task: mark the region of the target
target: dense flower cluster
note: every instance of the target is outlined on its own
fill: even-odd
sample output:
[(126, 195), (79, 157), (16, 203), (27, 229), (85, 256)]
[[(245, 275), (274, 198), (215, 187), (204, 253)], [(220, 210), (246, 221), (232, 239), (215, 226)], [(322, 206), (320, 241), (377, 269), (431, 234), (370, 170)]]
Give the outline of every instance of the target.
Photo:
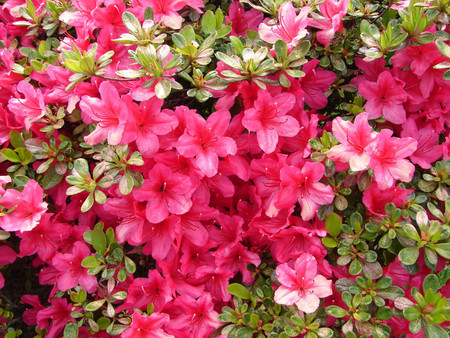
[[(450, 315), (441, 308), (448, 294), (449, 224), (449, 170), (450, 83), (445, 75), (449, 57), (447, 16), (450, 7), (442, 1), (386, 1), (382, 4), (360, 0), (224, 2), (142, 0), (125, 2), (120, 0), (24, 1), (6, 0), (0, 10), (0, 142), (1, 146), (0, 211), (1, 266), (21, 261), (36, 275), (43, 294), (23, 294), (22, 301), (29, 305), (22, 320), (46, 337), (208, 337), (213, 333), (249, 338), (259, 333), (272, 337), (301, 336), (315, 329), (320, 336), (332, 333), (304, 324), (327, 306), (327, 317), (319, 325), (341, 332), (380, 337), (420, 332), (442, 334)], [(233, 295), (279, 309), (276, 317), (286, 316), (282, 335), (264, 314), (253, 321)], [(261, 282), (275, 291), (255, 297), (235, 284), (256, 285)], [(242, 312), (237, 318), (218, 315), (230, 307)], [(417, 301), (423, 281), (424, 301)], [(289, 332), (290, 319), (299, 331)], [(16, 332), (6, 325), (4, 330), (14, 337)], [(394, 286), (384, 284), (390, 276)]]

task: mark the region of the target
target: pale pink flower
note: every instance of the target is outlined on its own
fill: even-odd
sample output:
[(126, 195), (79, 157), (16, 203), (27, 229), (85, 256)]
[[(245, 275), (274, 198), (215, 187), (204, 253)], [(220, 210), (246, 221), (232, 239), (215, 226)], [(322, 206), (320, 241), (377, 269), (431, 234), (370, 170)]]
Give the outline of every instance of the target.
[(259, 27), (258, 31), (261, 38), (263, 40), (270, 43), (274, 43), (280, 39), (284, 40), (289, 46), (296, 46), (302, 38), (306, 36), (307, 32), (306, 28), (308, 24), (307, 16), (311, 12), (311, 8), (307, 6), (303, 7), (297, 16), (293, 5), (289, 0), (280, 6), (278, 18), (279, 23), (274, 25), (269, 25), (266, 23), (262, 23)]
[(368, 150), (369, 145), (374, 142), (377, 133), (372, 131), (372, 127), (368, 124), (368, 113), (362, 113), (357, 116), (353, 124), (349, 121), (345, 121), (340, 116), (333, 120), (332, 127), (333, 134), (341, 144), (334, 146), (327, 152), (327, 156), (334, 161), (339, 161), (343, 163), (349, 162), (350, 167), (352, 171), (359, 171), (364, 170), (368, 167), (370, 160), (370, 156)]
[(296, 305), (298, 309), (306, 313), (312, 313), (317, 310), (320, 304), (320, 298), (324, 298), (332, 295), (332, 281), (327, 279), (322, 275), (317, 274), (317, 262), (314, 256), (308, 253), (304, 253), (296, 259), (295, 264), (283, 263), (277, 267), (276, 272), (278, 281), (282, 284), (275, 292), (274, 299), (276, 303), (284, 305)]

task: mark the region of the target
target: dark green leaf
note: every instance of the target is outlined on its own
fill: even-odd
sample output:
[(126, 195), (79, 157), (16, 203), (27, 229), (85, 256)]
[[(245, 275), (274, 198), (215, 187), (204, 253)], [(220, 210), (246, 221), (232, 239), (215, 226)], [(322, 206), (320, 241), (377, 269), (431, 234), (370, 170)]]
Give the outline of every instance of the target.
[(106, 237), (103, 231), (99, 229), (93, 229), (91, 235), (91, 241), (93, 246), (96, 251), (102, 254), (105, 254), (106, 250), (107, 240), (106, 242)]
[(437, 275), (434, 274), (430, 274), (426, 276), (423, 282), (423, 292), (426, 293), (428, 289), (432, 289), (434, 294), (435, 293), (440, 289), (440, 283), (438, 278)]
[(332, 305), (330, 306), (328, 306), (325, 311), (329, 315), (337, 318), (341, 318), (345, 316), (349, 315), (347, 311), (338, 306)]

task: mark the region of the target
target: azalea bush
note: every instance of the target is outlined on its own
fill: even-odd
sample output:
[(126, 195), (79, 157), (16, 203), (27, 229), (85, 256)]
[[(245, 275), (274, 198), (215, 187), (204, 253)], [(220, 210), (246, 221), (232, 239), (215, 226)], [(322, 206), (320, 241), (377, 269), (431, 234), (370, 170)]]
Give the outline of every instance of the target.
[(449, 0), (243, 0), (239, 1), (131, 0), (5, 0), (0, 10), (0, 167), (0, 334), (6, 337), (259, 337), (448, 337), (450, 260), (450, 135)]

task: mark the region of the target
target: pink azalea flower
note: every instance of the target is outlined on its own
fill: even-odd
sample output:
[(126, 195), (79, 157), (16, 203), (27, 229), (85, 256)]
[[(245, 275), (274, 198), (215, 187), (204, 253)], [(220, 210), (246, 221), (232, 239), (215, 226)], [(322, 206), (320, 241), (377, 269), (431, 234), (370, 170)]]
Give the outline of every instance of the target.
[(164, 331), (163, 326), (168, 323), (170, 319), (169, 315), (157, 312), (153, 312), (150, 316), (146, 316), (135, 310), (132, 317), (132, 322), (130, 326), (126, 331), (122, 333), (121, 337), (124, 338), (165, 338), (174, 337), (173, 335), (169, 335)]
[(78, 241), (73, 244), (72, 253), (57, 253), (52, 260), (53, 265), (59, 272), (57, 276), (57, 285), (59, 290), (64, 291), (68, 290), (78, 285), (82, 286), (88, 293), (94, 292), (98, 286), (97, 280), (95, 276), (88, 274), (87, 269), (82, 267), (81, 263), (83, 259), (91, 254), (89, 247), (84, 242)]
[(88, 96), (83, 96), (80, 105), (82, 113), (87, 115), (89, 118), (98, 123), (95, 130), (92, 133), (85, 137), (85, 142), (92, 145), (97, 144), (107, 139), (109, 144), (114, 145), (118, 145), (121, 141), (128, 115), (128, 110), (127, 106), (120, 98), (119, 92), (117, 90), (110, 82), (101, 82), (99, 89), (101, 99)]
[(364, 113), (358, 115), (355, 119), (354, 124), (339, 117), (333, 120), (332, 127), (333, 134), (341, 144), (332, 147), (327, 153), (327, 155), (331, 160), (338, 161), (345, 163), (349, 162), (350, 167), (352, 171), (359, 171), (364, 170), (368, 167), (370, 160), (370, 155), (368, 151), (368, 147), (375, 139), (377, 132), (372, 132), (372, 128), (368, 122), (368, 113)]
[(218, 313), (214, 310), (214, 306), (210, 293), (203, 293), (197, 300), (187, 295), (183, 295), (176, 298), (175, 302), (173, 303), (183, 311), (177, 318), (171, 318), (170, 327), (176, 330), (186, 330), (192, 333), (192, 337), (209, 337), (212, 332), (223, 324), (217, 320)]
[(309, 25), (316, 28), (321, 30), (316, 34), (317, 40), (325, 46), (329, 46), (336, 32), (342, 33), (344, 29), (342, 23), (342, 19), (347, 13), (349, 1), (345, 0), (328, 0), (323, 3), (319, 5), (319, 9), (322, 15), (313, 15), (313, 19), (309, 20)]
[(63, 247), (63, 241), (69, 237), (71, 233), (71, 226), (68, 224), (58, 222), (51, 218), (53, 214), (45, 213), (42, 217), (38, 225), (30, 231), (24, 232), (18, 232), (17, 235), (21, 238), (20, 247), (20, 257), (25, 257), (37, 253), (39, 258), (46, 263), (51, 263), (51, 260), (56, 253), (59, 247)]
[(377, 136), (376, 141), (370, 147), (371, 158), (369, 166), (374, 172), (375, 178), (378, 184), (381, 189), (386, 189), (394, 185), (396, 179), (397, 179), (403, 182), (408, 182), (412, 179), (415, 169), (414, 165), (405, 159), (416, 151), (417, 147), (417, 141), (409, 137), (403, 138), (392, 137), (392, 130), (382, 129)]
[(210, 292), (211, 296), (214, 301), (222, 301), (227, 302), (231, 300), (231, 294), (226, 290), (229, 284), (229, 280), (234, 277), (234, 273), (227, 268), (223, 267), (206, 266), (202, 266), (197, 269), (195, 273), (196, 282), (201, 285), (205, 285), (206, 291)]
[(234, 155), (237, 150), (235, 141), (230, 137), (225, 136), (229, 123), (231, 117), (229, 111), (216, 111), (210, 115), (206, 121), (199, 115), (195, 115), (192, 119), (186, 121), (186, 129), (184, 133), (179, 139), (175, 147), (181, 155), (189, 158), (196, 157), (196, 164), (208, 178), (217, 175), (219, 156), (224, 157), (228, 155)]
[(144, 157), (152, 157), (159, 149), (159, 140), (157, 135), (166, 135), (177, 127), (178, 123), (176, 116), (171, 116), (161, 111), (161, 107), (164, 101), (154, 97), (151, 99), (141, 103), (139, 107), (135, 104), (130, 102), (128, 105), (130, 113), (121, 143), (126, 144), (135, 140), (139, 151)]
[(296, 135), (300, 129), (298, 122), (294, 117), (287, 115), (294, 105), (295, 101), (294, 95), (289, 93), (282, 93), (273, 97), (266, 91), (258, 90), (258, 98), (254, 103), (254, 107), (244, 111), (244, 116), (242, 120), (242, 125), (250, 131), (256, 132), (258, 143), (262, 150), (266, 153), (270, 153), (274, 152), (278, 143), (279, 136), (292, 137)]
[(301, 169), (295, 166), (287, 166), (281, 169), (280, 173), (281, 183), (281, 188), (276, 196), (275, 207), (280, 208), (284, 208), (292, 206), (297, 200), (301, 207), (301, 217), (306, 221), (313, 218), (320, 205), (325, 205), (331, 203), (335, 197), (331, 186), (325, 185), (319, 182), (322, 178), (325, 169), (323, 164), (314, 162), (306, 162)]
[(128, 288), (128, 295), (125, 303), (120, 306), (117, 310), (117, 313), (125, 309), (145, 309), (150, 302), (155, 306), (155, 311), (161, 311), (164, 305), (172, 299), (172, 291), (166, 280), (162, 278), (160, 273), (156, 270), (148, 270), (148, 278), (136, 278)]
[(0, 205), (3, 205), (7, 209), (13, 208), (15, 209), (11, 212), (0, 217), (0, 227), (6, 231), (18, 231), (22, 232), (31, 230), (37, 226), (42, 216), (47, 210), (47, 203), (43, 201), (43, 190), (35, 180), (29, 180), (21, 193), (19, 191), (12, 189), (8, 189), (0, 199)]
[(233, 1), (230, 6), (228, 13), (229, 15), (225, 17), (227, 23), (231, 22), (231, 26), (232, 30), (229, 35), (238, 36), (246, 36), (246, 30), (252, 30), (256, 31), (258, 26), (263, 20), (263, 13), (252, 8), (252, 9), (246, 11), (239, 1)]
[(358, 90), (363, 97), (367, 99), (367, 102), (364, 107), (369, 114), (369, 119), (375, 119), (383, 116), (386, 120), (395, 124), (403, 124), (406, 120), (406, 113), (403, 104), (408, 98), (407, 94), (404, 90), (404, 83), (401, 81), (394, 78), (389, 71), (385, 71), (380, 74), (376, 83), (368, 81), (361, 82), (358, 86)]
[(303, 7), (297, 16), (294, 6), (289, 0), (280, 6), (278, 18), (279, 23), (274, 25), (269, 25), (266, 23), (262, 23), (259, 27), (258, 32), (262, 40), (271, 43), (275, 43), (277, 39), (281, 39), (291, 46), (296, 46), (301, 39), (306, 36), (307, 32), (306, 28), (308, 24), (307, 16), (311, 12), (311, 8), (307, 6)]
[(148, 178), (144, 180), (142, 187), (133, 191), (133, 196), (139, 201), (147, 201), (146, 214), (147, 219), (152, 223), (159, 223), (169, 216), (169, 213), (180, 215), (185, 213), (192, 207), (192, 201), (190, 200), (191, 188), (191, 181), (187, 176), (177, 173), (173, 173), (171, 169), (162, 164), (158, 163), (149, 171)]
[(318, 309), (320, 302), (320, 298), (324, 298), (332, 295), (331, 280), (328, 280), (322, 275), (317, 274), (317, 261), (311, 254), (305, 253), (296, 259), (295, 264), (283, 263), (277, 267), (276, 272), (278, 281), (282, 284), (275, 292), (274, 299), (278, 304), (287, 305), (296, 305), (300, 311), (307, 313), (312, 313)]
[(16, 98), (11, 98), (8, 103), (8, 108), (11, 112), (15, 114), (18, 120), (23, 120), (27, 131), (28, 131), (33, 123), (38, 120), (45, 115), (46, 110), (44, 101), (43, 96), (40, 91), (36, 90), (31, 84), (25, 81), (21, 81), (17, 86), (17, 91), (24, 95), (24, 99)]
[[(7, 265), (12, 263), (16, 260), (17, 256), (17, 255), (13, 249), (8, 246), (4, 245), (0, 245), (0, 266), (2, 266)], [(4, 286), (5, 280), (1, 272), (0, 273), (0, 288), (1, 290)]]
[(399, 187), (395, 186), (382, 190), (378, 187), (380, 186), (376, 183), (372, 183), (363, 193), (363, 197), (362, 201), (369, 211), (373, 214), (381, 217), (386, 216), (385, 211), (385, 205), (388, 203), (394, 203), (398, 207), (406, 203), (407, 199), (407, 195), (415, 191), (411, 189), (403, 189)]
[[(67, 302), (67, 300), (63, 298), (58, 298), (51, 301), (51, 306), (43, 309), (39, 310), (36, 317), (37, 319), (37, 325), (40, 330), (49, 329), (45, 337), (52, 338), (60, 337), (59, 333), (61, 332), (68, 322), (75, 322), (75, 319), (71, 317), (72, 309), (73, 305)], [(50, 326), (48, 323), (49, 318), (51, 321)]]
[(442, 156), (442, 150), (443, 146), (438, 144), (439, 142), (439, 134), (434, 129), (431, 124), (428, 124), (419, 130), (416, 123), (413, 119), (408, 119), (403, 125), (403, 129), (401, 133), (401, 137), (410, 137), (416, 139), (418, 143), (416, 151), (410, 156), (410, 160), (424, 169), (428, 169), (431, 168), (432, 164)]

